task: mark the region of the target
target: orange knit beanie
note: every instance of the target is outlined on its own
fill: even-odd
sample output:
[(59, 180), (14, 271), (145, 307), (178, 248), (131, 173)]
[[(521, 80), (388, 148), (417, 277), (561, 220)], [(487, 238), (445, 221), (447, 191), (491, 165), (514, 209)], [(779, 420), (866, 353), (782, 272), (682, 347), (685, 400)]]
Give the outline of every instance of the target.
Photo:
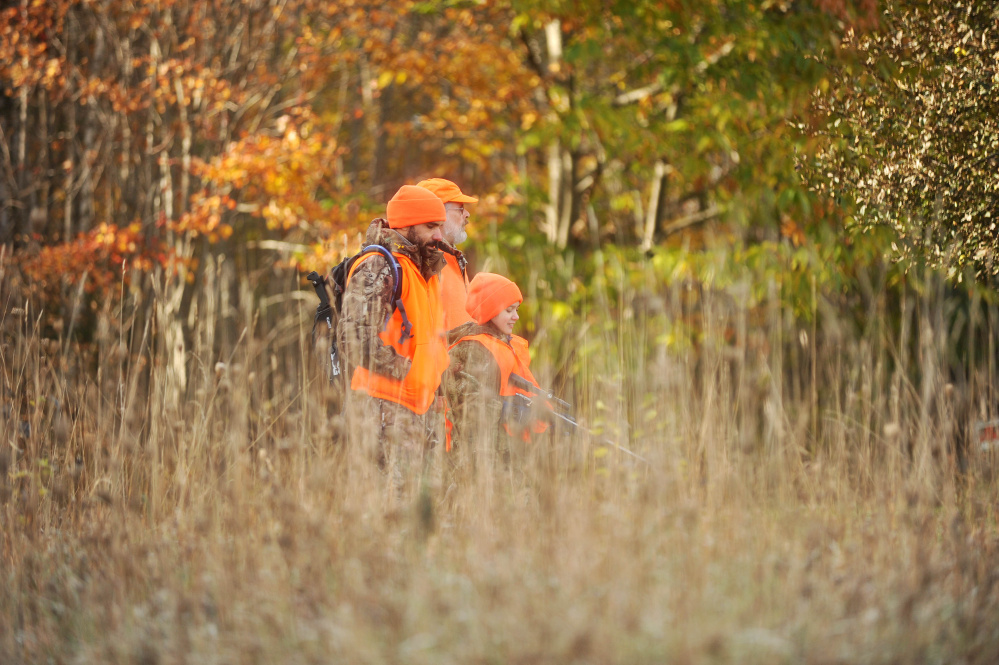
[(446, 218), (446, 213), (443, 202), (433, 193), (422, 187), (411, 185), (403, 185), (387, 204), (387, 218), (390, 228), (397, 229), (432, 222), (444, 222)]
[(480, 325), (489, 321), (507, 307), (515, 303), (523, 301), (523, 296), (517, 285), (507, 278), (497, 274), (480, 272), (473, 278), (469, 284), (466, 306), (467, 313)]

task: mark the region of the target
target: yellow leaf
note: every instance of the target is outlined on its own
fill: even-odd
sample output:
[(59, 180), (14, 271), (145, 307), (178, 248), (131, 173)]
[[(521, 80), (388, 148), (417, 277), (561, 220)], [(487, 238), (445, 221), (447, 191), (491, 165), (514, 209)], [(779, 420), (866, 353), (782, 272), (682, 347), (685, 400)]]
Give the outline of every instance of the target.
[(556, 322), (568, 319), (572, 312), (571, 308), (567, 303), (557, 301), (552, 303), (552, 317)]

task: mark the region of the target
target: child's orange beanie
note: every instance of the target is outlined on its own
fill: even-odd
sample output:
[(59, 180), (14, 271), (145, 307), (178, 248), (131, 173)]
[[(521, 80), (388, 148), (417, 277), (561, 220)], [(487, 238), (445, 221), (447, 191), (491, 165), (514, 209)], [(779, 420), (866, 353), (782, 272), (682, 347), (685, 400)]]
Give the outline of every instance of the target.
[(432, 222), (443, 222), (446, 218), (446, 213), (443, 202), (433, 193), (422, 187), (411, 185), (403, 185), (387, 204), (387, 218), (390, 228), (397, 229)]
[(466, 309), (469, 315), (480, 325), (489, 321), (507, 307), (515, 303), (523, 301), (523, 296), (517, 285), (512, 281), (498, 274), (481, 272), (475, 275), (469, 285), (466, 304)]

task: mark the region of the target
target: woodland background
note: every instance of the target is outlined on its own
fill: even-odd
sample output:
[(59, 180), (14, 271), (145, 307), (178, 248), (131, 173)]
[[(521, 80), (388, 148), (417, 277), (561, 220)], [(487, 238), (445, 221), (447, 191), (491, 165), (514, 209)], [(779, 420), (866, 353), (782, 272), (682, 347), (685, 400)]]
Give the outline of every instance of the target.
[[(234, 308), (243, 296), (270, 303), (301, 286), (300, 272), (329, 266), (357, 247), (357, 237), (399, 185), (430, 176), (447, 176), (479, 196), (470, 250), (474, 267), (504, 269), (520, 280), (540, 270), (543, 302), (577, 305), (603, 277), (613, 291), (607, 261), (618, 263), (625, 282), (634, 264), (660, 265), (664, 282), (683, 280), (710, 287), (747, 269), (754, 303), (773, 280), (797, 319), (807, 320), (819, 294), (840, 309), (856, 296), (856, 271), (887, 261), (906, 260), (899, 277), (927, 263), (957, 281), (994, 274), (997, 142), (995, 13), (983, 3), (770, 2), (660, 3), (286, 2), (19, 2), (4, 9), (2, 25), (3, 121), (0, 238), (24, 279), (26, 293), (45, 309), (44, 331), (68, 341), (92, 339), (94, 307), (127, 291), (155, 292), (164, 349), (175, 349), (178, 380), (183, 387), (195, 304), (210, 264), (218, 263)], [(218, 330), (230, 337), (237, 326), (222, 318)]]
[[(615, 1), (13, 0), (0, 9), (0, 300), (4, 388), (0, 464), (5, 575), (0, 600), (0, 654), (4, 661), (319, 660), (489, 660), (794, 662), (995, 662), (999, 592), (993, 448), (975, 424), (995, 417), (999, 178), (999, 10), (988, 0), (707, 0)], [(302, 276), (356, 251), (362, 231), (400, 185), (445, 176), (476, 197), (466, 252), (473, 268), (512, 276), (527, 295), (519, 332), (531, 340), (538, 377), (572, 402), (593, 432), (641, 452), (651, 463), (635, 467), (593, 440), (563, 441), (527, 461), (518, 480), (479, 476), (455, 496), (431, 482), (409, 513), (378, 510), (376, 484), (343, 471), (343, 433), (310, 342), (314, 295)], [(500, 618), (490, 630), (466, 632), (487, 614)], [(465, 599), (427, 606), (426, 595)]]

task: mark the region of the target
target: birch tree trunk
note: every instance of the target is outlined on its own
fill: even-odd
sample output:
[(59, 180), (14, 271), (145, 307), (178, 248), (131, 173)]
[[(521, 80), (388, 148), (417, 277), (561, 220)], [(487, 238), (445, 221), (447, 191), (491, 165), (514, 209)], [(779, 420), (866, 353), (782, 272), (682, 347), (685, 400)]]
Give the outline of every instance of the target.
[[(566, 175), (565, 162), (560, 138), (556, 138), (549, 144), (547, 157), (549, 182), (548, 191), (549, 195), (545, 213), (545, 233), (549, 243), (555, 245), (560, 243)], [(562, 51), (561, 22), (557, 19), (545, 24), (545, 34), (548, 57), (548, 71), (557, 71), (560, 66)]]
[[(148, 190), (155, 192), (153, 185), (153, 163), (152, 148), (155, 144), (155, 131), (154, 118), (155, 110), (151, 106), (146, 112), (145, 134), (146, 158), (141, 160), (143, 173), (143, 184)], [(144, 202), (143, 209), (144, 231), (147, 241), (152, 241), (157, 233), (156, 223), (158, 218), (159, 206), (159, 196), (154, 192), (151, 196), (147, 195), (143, 197)], [(150, 90), (154, 90), (156, 85), (156, 72), (159, 67), (162, 56), (158, 41), (154, 36), (150, 44), (150, 64), (148, 78), (148, 83)]]
[(548, 147), (548, 167), (549, 185), (548, 189), (549, 199), (545, 209), (546, 217), (545, 231), (548, 242), (553, 245), (557, 243), (559, 223), (559, 205), (562, 189), (562, 177), (563, 173), (560, 142), (556, 139)]
[(180, 194), (179, 198), (180, 208), (178, 212), (182, 213), (186, 211), (190, 194), (190, 178), (192, 133), (187, 110), (189, 101), (185, 95), (181, 80), (176, 78), (175, 85), (180, 116), (181, 134), (181, 149)]
[(645, 252), (651, 249), (661, 213), (664, 186), (667, 173), (666, 164), (661, 160), (657, 160), (654, 167), (654, 173), (651, 183), (648, 205), (646, 211), (644, 229), (641, 240), (641, 250)]

